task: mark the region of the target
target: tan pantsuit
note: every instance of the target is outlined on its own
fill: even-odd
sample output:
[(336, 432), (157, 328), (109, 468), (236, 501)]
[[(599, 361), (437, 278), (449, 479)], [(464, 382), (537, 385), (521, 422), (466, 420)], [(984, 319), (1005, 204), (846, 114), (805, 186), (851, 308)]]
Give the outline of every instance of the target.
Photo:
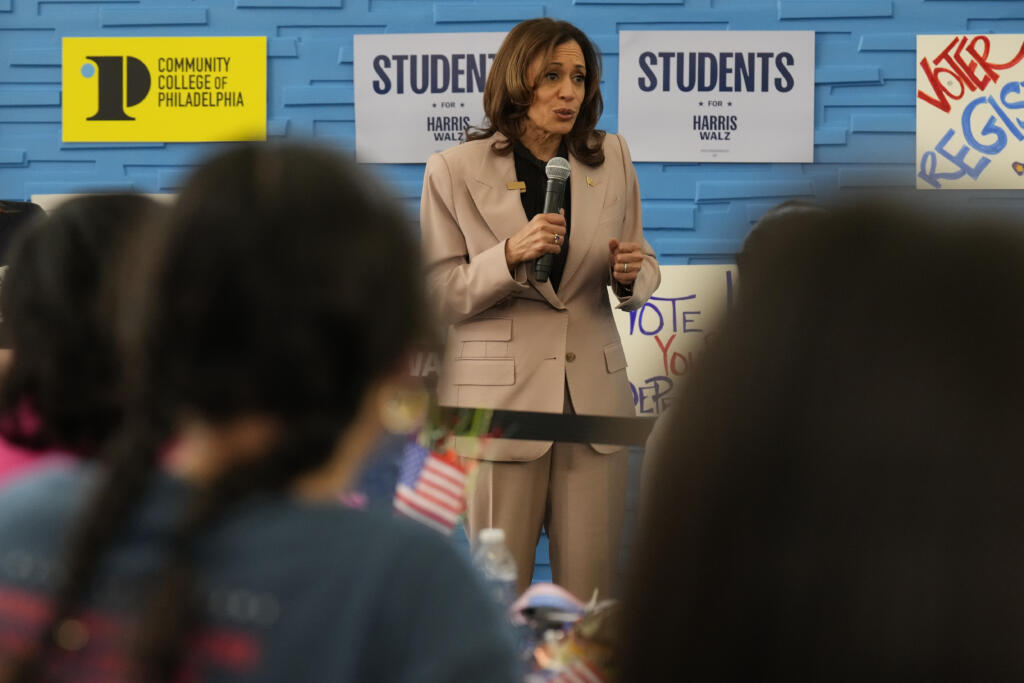
[[(529, 586), (533, 574), (535, 553), (542, 527), (547, 530), (553, 581), (583, 600), (589, 600), (595, 588), (605, 598), (614, 594), (615, 561), (621, 541), (628, 474), (628, 455), (626, 449), (606, 454), (598, 453), (588, 444), (556, 442), (540, 458), (525, 462), (482, 461), (478, 463), (475, 486), (470, 498), (467, 530), (474, 539), (481, 528), (494, 527), (506, 529), (506, 542), (516, 559), (520, 593)], [(567, 400), (567, 414), (572, 412)]]
[[(559, 413), (565, 409), (567, 395), (577, 414), (627, 416), (635, 414), (626, 374), (626, 362), (609, 301), (609, 239), (642, 244), (644, 255), (631, 293), (617, 296), (619, 309), (638, 310), (660, 284), (660, 272), (652, 248), (643, 238), (639, 186), (626, 144), (618, 134), (604, 137), (605, 162), (591, 167), (570, 154), (572, 218), (565, 266), (558, 291), (534, 279), (532, 264), (520, 263), (510, 273), (504, 257), (506, 241), (527, 225), (511, 154), (498, 155), (491, 146), (504, 138), (471, 141), (434, 155), (427, 161), (421, 205), (421, 230), (429, 297), (447, 328), (447, 344), (437, 394), (442, 405)], [(533, 548), (543, 522), (550, 526), (553, 578), (587, 599), (595, 585), (606, 591), (615, 562), (621, 519), (619, 500), (625, 491), (625, 454), (620, 446), (604, 444), (563, 445), (550, 442), (493, 439), (479, 458), (499, 464), (481, 466), (478, 485), (470, 503), (471, 530), (485, 524), (500, 524), (516, 545), (523, 585), (532, 573)]]

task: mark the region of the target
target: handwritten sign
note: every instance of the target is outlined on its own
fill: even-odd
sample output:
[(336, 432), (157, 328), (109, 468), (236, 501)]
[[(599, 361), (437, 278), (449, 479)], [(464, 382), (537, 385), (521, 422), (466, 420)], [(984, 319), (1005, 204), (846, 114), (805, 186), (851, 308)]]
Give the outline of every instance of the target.
[(917, 37), (917, 188), (923, 189), (1024, 189), (1024, 34), (1005, 35), (921, 35)]
[(704, 351), (712, 345), (717, 331), (735, 293), (737, 279), (736, 266), (661, 266), (662, 282), (656, 294), (641, 308), (633, 312), (614, 311), (628, 364), (627, 371), (637, 415), (652, 416), (660, 414), (669, 405), (673, 388), (687, 376)]

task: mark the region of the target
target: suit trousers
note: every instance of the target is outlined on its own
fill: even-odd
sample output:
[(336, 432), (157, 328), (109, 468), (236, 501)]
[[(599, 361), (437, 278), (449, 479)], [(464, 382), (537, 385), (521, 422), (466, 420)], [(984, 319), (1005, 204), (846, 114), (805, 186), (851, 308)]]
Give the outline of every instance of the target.
[[(540, 458), (525, 462), (478, 461), (476, 481), (468, 500), (467, 525), (470, 538), (474, 545), (480, 529), (494, 527), (505, 530), (507, 544), (517, 562), (519, 593), (529, 587), (533, 574), (536, 549), (542, 528), (547, 529), (553, 581), (584, 601), (589, 600), (595, 588), (604, 599), (613, 595), (613, 584), (619, 560), (628, 476), (628, 454), (625, 448), (609, 454), (598, 453), (588, 444), (556, 442)], [(572, 415), (572, 407), (567, 392), (564, 412)]]

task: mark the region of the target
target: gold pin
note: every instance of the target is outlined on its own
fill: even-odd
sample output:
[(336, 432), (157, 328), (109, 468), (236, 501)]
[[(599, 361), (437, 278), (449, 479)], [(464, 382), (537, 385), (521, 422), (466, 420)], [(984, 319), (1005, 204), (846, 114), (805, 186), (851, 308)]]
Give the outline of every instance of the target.
[(516, 181), (512, 182), (507, 182), (507, 190), (517, 190), (521, 193), (525, 193), (526, 189), (526, 185), (524, 181)]
[(591, 177), (590, 176), (586, 176), (586, 182), (588, 186), (593, 187), (594, 183)]

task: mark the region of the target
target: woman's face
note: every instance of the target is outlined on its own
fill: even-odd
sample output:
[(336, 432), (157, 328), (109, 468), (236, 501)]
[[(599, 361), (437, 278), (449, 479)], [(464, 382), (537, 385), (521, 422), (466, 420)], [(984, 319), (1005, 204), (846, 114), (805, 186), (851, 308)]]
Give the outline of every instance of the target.
[(527, 132), (540, 133), (550, 135), (566, 135), (571, 131), (584, 99), (586, 66), (582, 50), (577, 41), (571, 40), (557, 46), (547, 62), (543, 54), (537, 56), (529, 67), (528, 81), (536, 84), (531, 105), (527, 113), (526, 124)]

